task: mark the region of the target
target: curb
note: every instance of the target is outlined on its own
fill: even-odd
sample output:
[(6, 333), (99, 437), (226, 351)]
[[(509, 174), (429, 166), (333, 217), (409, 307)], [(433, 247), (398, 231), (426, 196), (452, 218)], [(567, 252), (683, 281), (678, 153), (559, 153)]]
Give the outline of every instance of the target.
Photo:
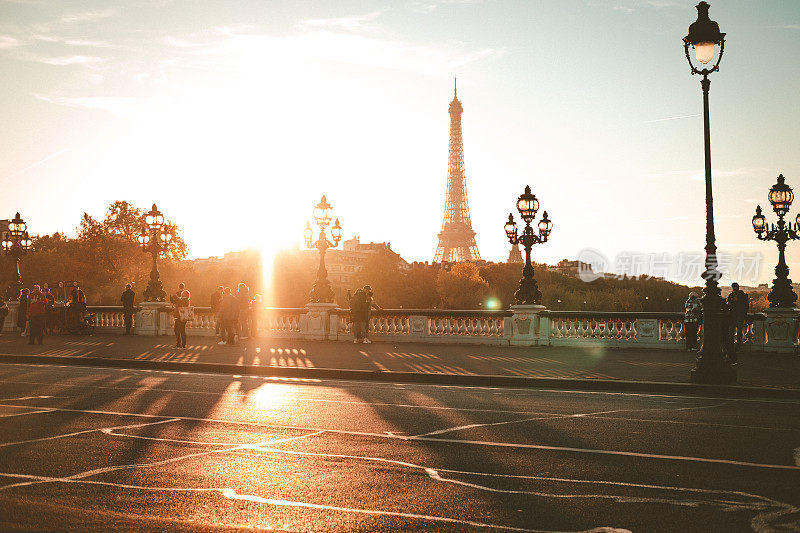
[(6, 363), (156, 370), (183, 372), (227, 374), (284, 378), (325, 379), (487, 387), (552, 389), (611, 392), (662, 393), (677, 393), (704, 396), (721, 396), (733, 398), (759, 398), (800, 400), (800, 389), (785, 389), (731, 385), (713, 385), (665, 382), (566, 378), (541, 378), (497, 375), (473, 375), (356, 370), (327, 368), (274, 367), (215, 363), (183, 363), (179, 362), (87, 357), (41, 356), (0, 354), (0, 363)]

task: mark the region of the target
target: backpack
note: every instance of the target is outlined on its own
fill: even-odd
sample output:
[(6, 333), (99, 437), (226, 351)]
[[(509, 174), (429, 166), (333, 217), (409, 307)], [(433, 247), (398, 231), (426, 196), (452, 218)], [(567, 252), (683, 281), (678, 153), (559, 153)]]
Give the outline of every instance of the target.
[(180, 320), (185, 322), (192, 321), (195, 319), (194, 313), (194, 307), (179, 307), (178, 312)]
[(362, 291), (357, 291), (353, 296), (350, 301), (350, 309), (352, 317), (358, 317), (364, 313), (366, 309), (366, 296)]

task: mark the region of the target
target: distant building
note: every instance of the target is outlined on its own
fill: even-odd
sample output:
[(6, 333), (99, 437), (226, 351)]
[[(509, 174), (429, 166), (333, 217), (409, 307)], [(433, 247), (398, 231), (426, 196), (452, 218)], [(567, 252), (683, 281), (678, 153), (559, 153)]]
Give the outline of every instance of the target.
[[(342, 249), (329, 249), (326, 253), (325, 260), (328, 273), (328, 278), (334, 285), (345, 288), (352, 288), (356, 274), (362, 270), (367, 259), (379, 253), (385, 254), (395, 260), (400, 268), (405, 269), (410, 267), (409, 263), (404, 260), (400, 255), (391, 250), (391, 242), (373, 243), (361, 243), (358, 236), (342, 242)], [(317, 254), (316, 250), (308, 250), (304, 253)]]
[(211, 256), (211, 257), (188, 260), (194, 267), (196, 271), (203, 272), (214, 267), (239, 267), (246, 263), (251, 263), (260, 261), (260, 252), (257, 250), (250, 249), (241, 251), (226, 252), (223, 257)]
[(548, 266), (547, 269), (552, 272), (556, 272), (571, 277), (579, 277), (579, 272), (584, 272), (584, 274), (593, 274), (593, 272), (591, 264), (576, 260), (572, 261), (564, 259), (553, 266)]

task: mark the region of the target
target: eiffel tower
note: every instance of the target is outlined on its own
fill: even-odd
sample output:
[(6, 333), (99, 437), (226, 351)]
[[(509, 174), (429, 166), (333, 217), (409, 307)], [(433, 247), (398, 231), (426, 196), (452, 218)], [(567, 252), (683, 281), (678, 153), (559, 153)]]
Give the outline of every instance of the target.
[(457, 97), (457, 86), (454, 79), (454, 97), (449, 106), (450, 126), (449, 158), (446, 199), (442, 228), (438, 236), (439, 240), (434, 259), (435, 263), (469, 262), (480, 261), (480, 256), (475, 239), (476, 234), (471, 225), (464, 171), (463, 142), (462, 138), (461, 117), (463, 110), (461, 103)]

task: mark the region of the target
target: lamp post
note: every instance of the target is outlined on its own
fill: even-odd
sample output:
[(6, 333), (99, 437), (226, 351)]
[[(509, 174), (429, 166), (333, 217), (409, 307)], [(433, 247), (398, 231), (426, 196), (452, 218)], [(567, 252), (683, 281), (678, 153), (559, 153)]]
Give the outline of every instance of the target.
[(14, 218), (9, 223), (8, 231), (3, 232), (2, 239), (2, 247), (5, 254), (13, 259), (15, 266), (12, 275), (12, 279), (7, 290), (6, 296), (8, 300), (18, 300), (22, 285), (21, 281), (20, 266), (20, 258), (25, 255), (32, 245), (32, 242), (27, 231), (27, 226), (18, 211)]
[(337, 217), (330, 231), (333, 242), (328, 240), (326, 229), (332, 218), (332, 207), (323, 195), (320, 202), (315, 207), (313, 213), (316, 223), (320, 230), (317, 240), (313, 242), (313, 232), (309, 221), (304, 231), (304, 238), (308, 248), (318, 248), (320, 256), (320, 261), (316, 280), (309, 297), (309, 303), (332, 303), (334, 299), (334, 293), (327, 276), (327, 270), (325, 264), (325, 256), (327, 249), (336, 247), (342, 238), (342, 230)]
[(531, 192), (530, 186), (526, 186), (523, 194), (519, 196), (516, 206), (525, 224), (522, 234), (518, 234), (517, 225), (514, 219), (513, 214), (509, 213), (509, 218), (504, 227), (507, 236), (511, 245), (522, 244), (526, 252), (526, 256), (519, 287), (514, 296), (518, 305), (540, 305), (542, 295), (538, 288), (534, 275), (534, 270), (531, 260), (531, 251), (534, 244), (546, 243), (552, 230), (552, 223), (549, 219), (546, 210), (538, 225), (538, 235), (534, 233), (531, 224), (535, 217), (539, 207), (538, 199)]
[[(736, 382), (736, 374), (725, 351), (724, 337), (727, 333), (724, 326), (724, 301), (721, 296), (718, 282), (719, 276), (714, 228), (710, 141), (709, 96), (710, 81), (708, 75), (719, 70), (719, 64), (724, 51), (725, 33), (720, 32), (719, 25), (710, 19), (708, 13), (710, 5), (702, 0), (696, 7), (698, 13), (697, 20), (690, 25), (687, 36), (683, 38), (685, 55), (691, 68), (691, 73), (702, 75), (701, 84), (703, 95), (705, 171), (706, 209), (706, 269), (703, 274), (706, 284), (702, 301), (703, 307), (703, 342), (698, 354), (695, 367), (691, 372), (691, 382), (699, 383), (727, 384)], [(693, 63), (690, 51), (690, 47), (694, 48), (695, 58), (703, 67), (699, 68)], [(706, 67), (716, 56), (716, 61), (711, 68)], [(719, 54), (715, 53), (719, 45)]]
[(158, 210), (156, 204), (152, 204), (152, 208), (145, 216), (146, 226), (137, 239), (142, 247), (143, 251), (152, 255), (152, 267), (148, 284), (143, 294), (145, 301), (152, 302), (161, 302), (165, 301), (166, 293), (163, 289), (162, 284), (159, 278), (159, 273), (157, 265), (157, 259), (161, 252), (165, 251), (173, 236), (165, 231), (165, 222), (163, 214)]
[(784, 175), (779, 175), (776, 183), (770, 190), (768, 198), (778, 218), (777, 227), (773, 224), (768, 225), (759, 204), (756, 209), (756, 213), (752, 220), (753, 228), (759, 240), (776, 242), (779, 250), (779, 260), (775, 269), (776, 277), (773, 281), (773, 286), (768, 298), (770, 308), (794, 308), (797, 300), (797, 294), (792, 290), (791, 281), (788, 277), (789, 270), (785, 260), (786, 242), (800, 239), (800, 214), (796, 217), (795, 224), (785, 222), (784, 218), (790, 208), (793, 198), (792, 188), (785, 184)]

